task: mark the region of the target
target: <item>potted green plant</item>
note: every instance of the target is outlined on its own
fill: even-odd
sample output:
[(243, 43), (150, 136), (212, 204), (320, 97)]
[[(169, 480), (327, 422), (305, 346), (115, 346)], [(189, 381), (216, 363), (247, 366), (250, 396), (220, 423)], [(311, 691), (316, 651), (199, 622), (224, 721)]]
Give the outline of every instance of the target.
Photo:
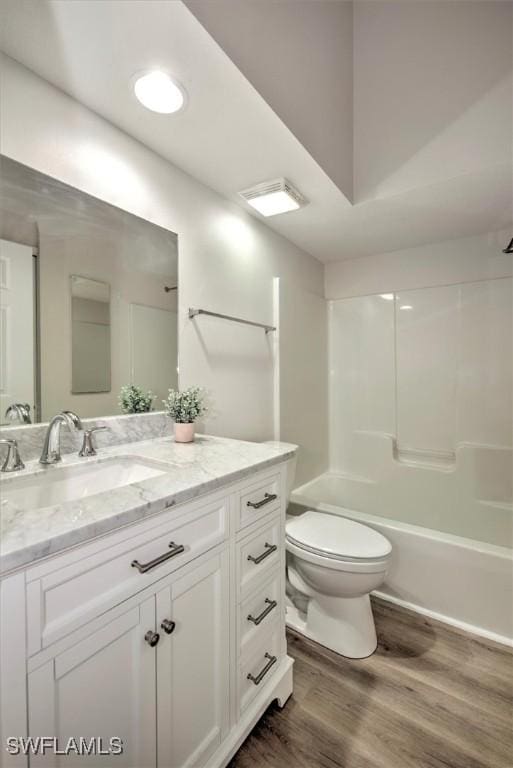
[(195, 432), (195, 421), (207, 412), (207, 407), (205, 403), (205, 392), (199, 387), (191, 387), (182, 391), (170, 389), (168, 396), (163, 402), (167, 413), (174, 422), (174, 427), (175, 441), (183, 443), (193, 441)]
[(153, 401), (156, 396), (150, 391), (145, 391), (140, 387), (133, 384), (122, 386), (121, 388), (118, 402), (124, 414), (145, 413), (151, 411)]

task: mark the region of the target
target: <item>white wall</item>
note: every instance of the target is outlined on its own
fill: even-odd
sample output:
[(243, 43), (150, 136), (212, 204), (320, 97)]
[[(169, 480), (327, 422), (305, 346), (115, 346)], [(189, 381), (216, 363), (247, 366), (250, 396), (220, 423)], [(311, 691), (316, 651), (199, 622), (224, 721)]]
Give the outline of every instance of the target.
[[(181, 386), (200, 384), (210, 389), (216, 404), (216, 414), (204, 425), (211, 433), (256, 440), (273, 438), (273, 358), (269, 339), (259, 330), (199, 317), (192, 322), (186, 317), (189, 305), (268, 322), (272, 320), (272, 278), (276, 275), (298, 300), (284, 309), (281, 343), (284, 349), (292, 342), (296, 321), (308, 325), (310, 305), (300, 300), (303, 292), (323, 297), (323, 265), (266, 227), (67, 96), (11, 60), (2, 59), (0, 149), (6, 155), (179, 234), (179, 342)], [(310, 369), (310, 354), (318, 355), (324, 344), (324, 325), (317, 324), (318, 333), (305, 340), (302, 358), (294, 360), (295, 375), (283, 376), (281, 380), (295, 383), (291, 389), (281, 391), (281, 412), (284, 425), (296, 422), (295, 439), (305, 444), (315, 438), (322, 447), (321, 431), (326, 417), (313, 427), (301, 428), (301, 410), (313, 395), (303, 381)], [(311, 382), (320, 403), (325, 397), (325, 375)], [(310, 469), (300, 455), (299, 480), (309, 477)], [(316, 464), (323, 464), (327, 457), (324, 452)], [(286, 440), (289, 432), (285, 427), (280, 437)]]
[(327, 264), (325, 270), (325, 295), (329, 299), (384, 293), (392, 291), (469, 282), (513, 275), (513, 256), (501, 253), (513, 235), (512, 230), (502, 230), (484, 235), (428, 244), (422, 246)]
[[(280, 293), (280, 325), (282, 337), (287, 342), (280, 344), (281, 393), (281, 417), (282, 439), (284, 435), (293, 442), (301, 442), (302, 460), (314, 477), (326, 470), (328, 443), (328, 414), (326, 405), (328, 394), (327, 329), (326, 300), (309, 290), (296, 291), (283, 282)], [(303, 471), (300, 463), (297, 480), (299, 483)], [(296, 405), (292, 409), (289, 397)]]

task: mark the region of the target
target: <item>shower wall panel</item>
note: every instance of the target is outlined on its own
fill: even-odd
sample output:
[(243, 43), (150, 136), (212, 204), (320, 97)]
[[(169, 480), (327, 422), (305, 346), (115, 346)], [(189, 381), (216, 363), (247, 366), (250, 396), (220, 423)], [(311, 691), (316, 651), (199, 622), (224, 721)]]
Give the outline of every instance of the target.
[(396, 451), (411, 451), (434, 461), (454, 458), (457, 448), (465, 443), (506, 448), (512, 446), (513, 338), (513, 286), (511, 277), (477, 282), (330, 301), (330, 432), (331, 466), (334, 471), (367, 473), (361, 455), (354, 456), (358, 433), (380, 433), (393, 437)]
[(395, 434), (395, 376), (394, 353), (394, 309), (393, 294), (385, 296), (367, 296), (329, 302), (330, 422), (330, 450), (331, 466), (343, 470), (357, 472), (353, 447), (354, 434), (361, 430)]

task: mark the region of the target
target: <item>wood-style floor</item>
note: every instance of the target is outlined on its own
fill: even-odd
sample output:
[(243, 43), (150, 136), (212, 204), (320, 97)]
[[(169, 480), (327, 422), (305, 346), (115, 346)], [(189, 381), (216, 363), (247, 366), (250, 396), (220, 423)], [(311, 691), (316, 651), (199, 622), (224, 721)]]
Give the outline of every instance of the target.
[(294, 659), (294, 693), (283, 710), (272, 704), (229, 765), (233, 768), (513, 768), (513, 653), (508, 649), (383, 602), (373, 601), (379, 644), (374, 656), (361, 661), (347, 660), (293, 633), (288, 634), (289, 653)]

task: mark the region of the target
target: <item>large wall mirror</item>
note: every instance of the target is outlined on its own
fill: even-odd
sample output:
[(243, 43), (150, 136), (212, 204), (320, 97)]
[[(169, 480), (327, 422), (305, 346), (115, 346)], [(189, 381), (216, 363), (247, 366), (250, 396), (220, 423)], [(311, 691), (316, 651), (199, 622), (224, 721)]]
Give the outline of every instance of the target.
[(154, 393), (153, 408), (159, 411), (169, 388), (177, 386), (177, 346), (178, 254), (177, 235), (0, 155), (0, 424), (13, 424), (46, 421), (63, 409), (75, 410), (82, 418), (121, 414), (119, 397), (122, 386), (133, 384)]

